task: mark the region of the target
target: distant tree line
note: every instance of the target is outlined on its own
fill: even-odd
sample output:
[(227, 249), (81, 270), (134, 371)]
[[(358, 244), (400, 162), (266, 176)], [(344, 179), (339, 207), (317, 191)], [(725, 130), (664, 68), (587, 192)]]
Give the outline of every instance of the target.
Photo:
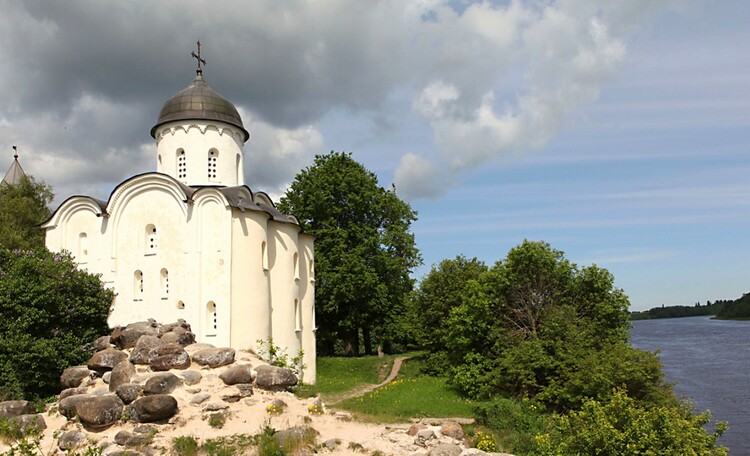
[(630, 320), (644, 320), (651, 319), (674, 318), (702, 316), (717, 315), (723, 308), (727, 301), (717, 301), (711, 305), (710, 301), (705, 305), (701, 305), (697, 302), (694, 306), (680, 305), (655, 307), (645, 311), (633, 311), (630, 315)]
[(741, 297), (732, 301), (716, 301), (721, 304), (721, 309), (716, 315), (716, 319), (750, 319), (750, 293), (746, 293)]

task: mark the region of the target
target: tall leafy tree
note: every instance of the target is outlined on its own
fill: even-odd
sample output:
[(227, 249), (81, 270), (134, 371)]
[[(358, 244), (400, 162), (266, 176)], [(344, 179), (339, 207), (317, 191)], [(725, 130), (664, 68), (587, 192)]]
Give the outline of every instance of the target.
[(333, 152), (316, 156), (313, 165), (300, 172), (279, 204), (280, 209), (297, 217), (305, 230), (316, 237), (316, 316), (319, 328), (317, 337), (320, 353), (333, 353), (338, 341), (343, 342), (346, 354), (359, 354), (361, 337), (366, 352), (371, 352), (373, 342), (386, 346), (402, 337), (406, 296), (414, 289), (410, 273), (421, 261), (410, 226), (416, 218), (416, 212), (397, 196), (394, 188), (387, 190), (379, 186), (377, 177), (347, 153)]
[(39, 248), (44, 246), (44, 231), (36, 226), (48, 218), (51, 214), (49, 207), (54, 195), (50, 187), (43, 182), (37, 182), (32, 176), (22, 176), (19, 182), (13, 185), (5, 183), (0, 184), (0, 242), (6, 247), (12, 249), (24, 249)]

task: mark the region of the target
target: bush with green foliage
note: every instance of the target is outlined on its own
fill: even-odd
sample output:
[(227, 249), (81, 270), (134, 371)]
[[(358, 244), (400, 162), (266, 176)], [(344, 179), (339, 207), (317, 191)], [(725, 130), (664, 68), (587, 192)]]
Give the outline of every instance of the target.
[(87, 362), (92, 353), (91, 341), (108, 332), (107, 319), (114, 296), (113, 292), (105, 288), (97, 276), (78, 269), (69, 254), (52, 253), (44, 249), (32, 250), (9, 250), (0, 245), (0, 383), (4, 397), (33, 399), (47, 397), (59, 392), (59, 380), (61, 372), (67, 367)]
[(727, 448), (717, 445), (717, 440), (727, 428), (726, 423), (718, 422), (713, 433), (708, 432), (702, 427), (711, 420), (709, 412), (694, 415), (692, 407), (686, 404), (677, 404), (656, 406), (646, 405), (633, 399), (623, 390), (615, 390), (608, 402), (602, 402), (592, 399), (586, 400), (580, 410), (564, 415), (555, 415), (551, 418), (549, 431), (537, 436), (535, 454), (551, 456), (576, 455), (624, 456), (639, 455), (727, 455)]

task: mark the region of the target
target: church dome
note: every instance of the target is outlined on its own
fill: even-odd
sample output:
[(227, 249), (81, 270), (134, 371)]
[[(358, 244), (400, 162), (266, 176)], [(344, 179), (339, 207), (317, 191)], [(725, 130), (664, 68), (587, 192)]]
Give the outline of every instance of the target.
[(155, 138), (157, 129), (168, 122), (191, 120), (208, 120), (219, 121), (237, 127), (243, 132), (245, 142), (249, 139), (249, 135), (235, 106), (223, 97), (206, 83), (201, 74), (198, 74), (191, 84), (166, 101), (161, 110), (156, 124), (151, 130), (151, 136)]

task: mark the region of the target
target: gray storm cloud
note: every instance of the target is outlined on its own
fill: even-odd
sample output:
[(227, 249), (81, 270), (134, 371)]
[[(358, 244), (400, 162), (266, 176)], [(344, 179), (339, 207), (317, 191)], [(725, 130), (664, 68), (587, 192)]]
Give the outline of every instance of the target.
[(207, 63), (206, 77), (210, 84), (239, 107), (254, 134), (253, 153), (270, 164), (273, 172), (260, 173), (248, 159), (246, 174), (264, 189), (279, 191), (329, 143), (335, 148), (336, 138), (324, 138), (318, 122), (333, 111), (376, 119), (389, 108), (387, 100), (405, 96), (411, 103), (411, 115), (431, 125), (436, 153), (419, 150), (404, 154), (394, 176), (401, 195), (408, 198), (434, 197), (448, 184), (502, 153), (540, 148), (562, 128), (571, 109), (596, 98), (601, 86), (615, 74), (623, 58), (628, 31), (656, 8), (648, 0), (586, 0), (483, 2), (456, 5), (440, 0), (351, 2), (341, 1), (229, 1), (103, 2), (99, 0), (44, 1), (0, 0), (3, 13), (0, 17), (0, 134), (11, 144), (23, 144), (25, 168), (49, 181), (61, 196), (88, 191), (94, 184), (106, 189), (130, 175), (152, 169), (148, 133), (164, 100), (191, 82), (193, 66), (188, 54), (196, 39), (201, 39)]

